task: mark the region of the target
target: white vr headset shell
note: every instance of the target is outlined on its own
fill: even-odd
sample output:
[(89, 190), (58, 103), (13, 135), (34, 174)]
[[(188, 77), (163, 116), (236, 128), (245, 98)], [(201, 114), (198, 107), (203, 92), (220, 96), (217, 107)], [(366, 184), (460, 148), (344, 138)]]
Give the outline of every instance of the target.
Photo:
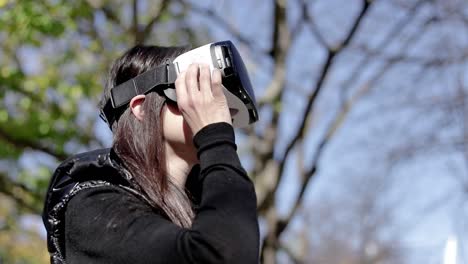
[[(186, 70), (193, 63), (208, 64), (211, 72), (216, 68), (232, 67), (232, 65), (226, 65), (226, 63), (233, 63), (222, 59), (224, 57), (221, 46), (216, 46), (216, 43), (212, 43), (202, 46), (180, 55), (173, 60), (173, 62), (177, 75)], [(233, 126), (238, 127), (245, 127), (251, 123), (251, 113), (249, 113), (249, 109), (242, 100), (230, 91), (223, 85), (223, 91), (227, 99), (233, 120)], [(167, 97), (174, 101), (176, 101), (175, 89), (166, 89), (164, 92)], [(216, 55), (216, 62), (214, 62), (211, 51), (213, 48)], [(253, 93), (248, 96), (254, 97)], [(255, 110), (255, 115), (257, 114)]]

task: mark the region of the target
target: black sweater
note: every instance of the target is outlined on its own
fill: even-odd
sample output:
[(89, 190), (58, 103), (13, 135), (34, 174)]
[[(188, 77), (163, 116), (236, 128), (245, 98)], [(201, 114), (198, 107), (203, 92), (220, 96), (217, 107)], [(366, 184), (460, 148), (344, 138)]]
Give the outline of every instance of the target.
[(196, 216), (190, 229), (181, 228), (170, 221), (136, 196), (116, 186), (100, 187), (82, 190), (70, 200), (65, 215), (65, 254), (67, 263), (186, 263), (258, 263), (259, 255), (259, 232), (256, 208), (256, 197), (254, 187), (242, 166), (236, 151), (234, 132), (232, 126), (226, 123), (217, 123), (206, 126), (196, 134), (193, 140), (198, 152), (200, 163), (193, 168), (188, 178), (186, 188), (200, 201), (196, 208)]

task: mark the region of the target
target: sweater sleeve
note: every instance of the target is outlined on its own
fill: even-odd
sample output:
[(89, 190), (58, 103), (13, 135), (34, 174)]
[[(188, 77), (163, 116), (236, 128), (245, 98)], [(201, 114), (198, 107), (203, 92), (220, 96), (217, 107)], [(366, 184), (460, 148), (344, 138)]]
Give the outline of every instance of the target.
[(71, 199), (67, 207), (65, 218), (65, 253), (68, 263), (231, 263), (258, 263), (259, 255), (259, 233), (255, 191), (253, 185), (242, 166), (237, 154), (233, 128), (227, 123), (215, 123), (205, 127), (194, 136), (194, 143), (197, 148), (200, 164), (200, 176), (198, 181), (200, 192), (200, 201), (191, 229), (181, 228), (159, 214), (132, 194), (116, 186), (110, 186), (84, 190)]

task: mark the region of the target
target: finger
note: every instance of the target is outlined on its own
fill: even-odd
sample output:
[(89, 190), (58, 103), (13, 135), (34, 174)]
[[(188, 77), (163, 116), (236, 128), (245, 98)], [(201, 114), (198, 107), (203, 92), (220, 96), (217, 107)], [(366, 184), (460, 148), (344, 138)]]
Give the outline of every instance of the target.
[(200, 72), (200, 91), (202, 96), (207, 99), (212, 98), (211, 83), (211, 78), (210, 69), (208, 65), (201, 65)]
[(198, 93), (199, 91), (199, 84), (198, 80), (199, 76), (199, 65), (197, 64), (191, 64), (188, 69), (187, 71), (186, 80), (186, 92), (190, 103), (193, 103), (193, 100), (198, 97), (197, 91)]
[(211, 85), (213, 97), (216, 98), (224, 97), (224, 95), (222, 85), (222, 78), (221, 73), (219, 69), (215, 69), (213, 70), (212, 81), (211, 79), (212, 85)]
[(187, 96), (186, 79), (186, 72), (184, 71), (178, 76), (175, 82), (176, 89), (176, 93), (177, 103), (179, 110), (183, 110), (181, 108), (185, 107), (188, 99)]

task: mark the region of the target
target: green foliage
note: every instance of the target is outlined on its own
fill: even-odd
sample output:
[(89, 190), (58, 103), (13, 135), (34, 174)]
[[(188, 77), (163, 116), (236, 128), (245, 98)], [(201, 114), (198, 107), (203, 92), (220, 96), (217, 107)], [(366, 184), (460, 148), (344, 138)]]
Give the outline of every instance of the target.
[(5, 32), (12, 38), (22, 42), (40, 46), (42, 42), (42, 37), (47, 36), (58, 37), (64, 33), (66, 27), (60, 19), (67, 15), (66, 8), (58, 4), (50, 5), (42, 1), (24, 0), (22, 1), (7, 3), (0, 18), (0, 31)]
[(0, 205), (0, 263), (17, 263), (26, 264), (49, 263), (49, 258), (44, 240), (40, 236), (35, 229), (40, 228), (34, 226), (27, 228), (19, 221), (23, 216), (19, 210), (15, 206), (14, 202), (8, 197), (0, 194), (0, 199), (2, 202)]
[[(24, 230), (16, 223), (26, 213), (40, 213), (49, 179), (56, 164), (79, 149), (94, 148), (102, 146), (93, 129), (98, 117), (98, 113), (95, 107), (103, 88), (104, 78), (110, 64), (123, 50), (133, 45), (137, 33), (124, 17), (130, 7), (125, 1), (104, 1), (94, 5), (89, 4), (98, 1), (32, 0), (0, 0), (0, 37), (2, 44), (0, 51), (0, 199), (2, 207), (0, 211), (0, 262), (13, 263), (48, 263), (45, 241), (38, 235), (37, 230)], [(168, 10), (164, 10), (157, 24), (169, 23), (175, 19), (183, 19), (183, 15), (179, 12), (175, 15)], [(144, 14), (138, 14), (141, 23), (145, 24), (153, 18), (154, 13), (152, 9)], [(173, 31), (168, 31), (168, 36), (157, 36), (177, 42)], [(37, 159), (23, 153), (40, 152)], [(26, 159), (26, 163), (33, 163), (36, 165), (23, 167), (21, 161)], [(151, 35), (144, 38), (155, 40), (155, 36)], [(55, 161), (55, 165), (50, 163), (51, 159)]]

